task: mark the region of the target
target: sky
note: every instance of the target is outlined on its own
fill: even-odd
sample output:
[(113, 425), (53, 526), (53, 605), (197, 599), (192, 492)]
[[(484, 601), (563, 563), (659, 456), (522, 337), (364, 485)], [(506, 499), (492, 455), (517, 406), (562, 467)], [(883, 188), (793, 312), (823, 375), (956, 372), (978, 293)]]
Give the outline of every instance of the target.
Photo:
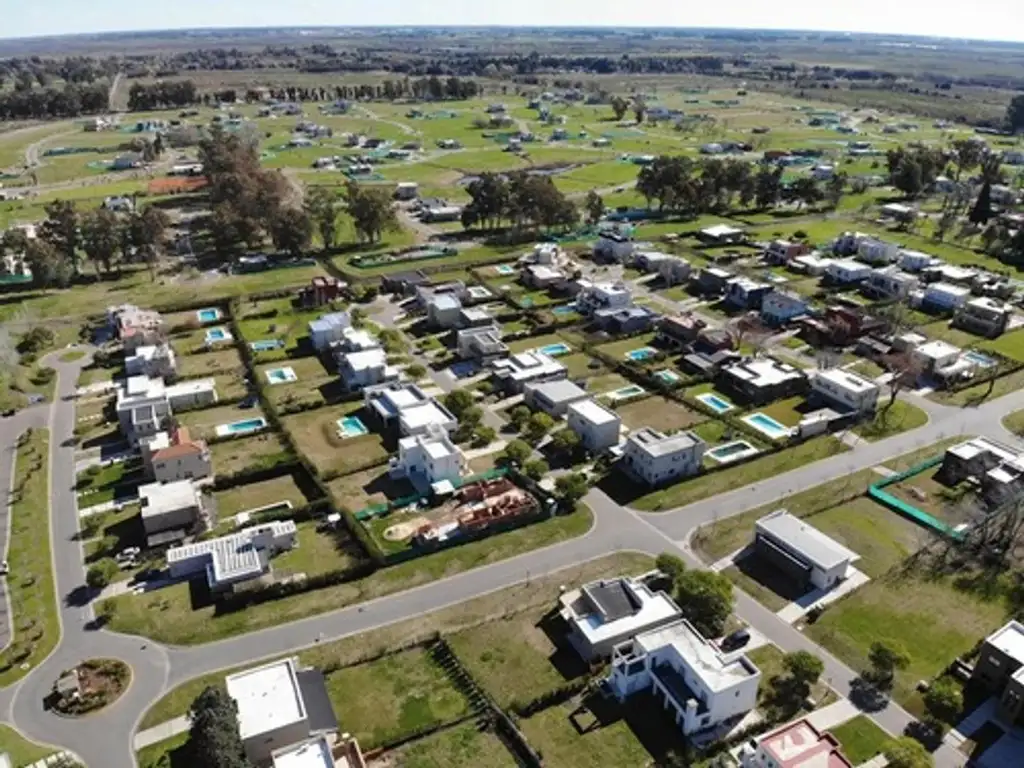
[(853, 31), (1024, 41), (1024, 2), (1020, 0), (974, 0), (966, 5), (948, 0), (732, 0), (726, 4), (695, 0), (491, 0), (385, 0), (371, 3), (364, 0), (0, 0), (0, 38), (110, 31), (153, 30), (181, 28), (287, 26), (468, 25), (729, 27)]

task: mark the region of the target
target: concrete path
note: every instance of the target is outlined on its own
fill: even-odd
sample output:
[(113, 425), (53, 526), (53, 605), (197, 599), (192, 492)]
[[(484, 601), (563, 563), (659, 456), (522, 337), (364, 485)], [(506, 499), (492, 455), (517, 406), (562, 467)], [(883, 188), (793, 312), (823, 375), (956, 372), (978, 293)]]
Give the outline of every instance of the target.
[(190, 727), (190, 720), (187, 715), (183, 715), (153, 727), (137, 733), (134, 738), (134, 749), (138, 750), (188, 731)]
[(808, 714), (805, 718), (820, 732), (828, 731), (848, 721), (861, 714), (860, 710), (845, 697), (838, 701)]
[(787, 623), (793, 624), (802, 618), (809, 612), (815, 608), (828, 605), (859, 588), (870, 580), (867, 575), (854, 568), (848, 577), (843, 582), (833, 589), (823, 590), (819, 589), (813, 590), (797, 600), (791, 602), (777, 613), (778, 617)]
[(857, 768), (886, 768), (888, 761), (885, 756), (880, 754), (856, 767)]

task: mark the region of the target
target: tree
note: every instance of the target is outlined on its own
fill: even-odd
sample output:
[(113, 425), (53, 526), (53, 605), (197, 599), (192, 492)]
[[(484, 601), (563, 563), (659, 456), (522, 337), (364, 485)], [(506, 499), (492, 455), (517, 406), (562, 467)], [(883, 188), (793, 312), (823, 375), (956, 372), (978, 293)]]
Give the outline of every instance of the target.
[(78, 272), (77, 250), (80, 240), (80, 224), (77, 210), (70, 201), (54, 200), (45, 206), (46, 218), (40, 228), (40, 238), (52, 245), (71, 267), (74, 273)]
[(166, 232), (170, 225), (170, 220), (167, 214), (159, 208), (149, 204), (141, 213), (136, 211), (129, 216), (125, 231), (128, 240), (149, 267), (151, 279), (155, 279), (155, 265), (159, 256), (163, 251)]
[(783, 169), (780, 165), (773, 167), (765, 167), (758, 171), (754, 184), (755, 188), (754, 197), (755, 204), (758, 209), (763, 210), (776, 205), (780, 199), (781, 193)]
[(486, 425), (480, 425), (475, 428), (472, 438), (472, 441), (475, 446), (481, 447), (491, 444), (497, 437), (497, 433), (494, 428)]
[(524, 430), (524, 434), (527, 440), (534, 443), (538, 442), (554, 427), (555, 423), (554, 418), (543, 412), (538, 412), (532, 414), (526, 423)]
[(422, 365), (417, 363), (408, 366), (405, 372), (411, 379), (416, 380), (422, 379), (427, 373), (427, 369)]
[(500, 456), (501, 462), (507, 464), (515, 464), (521, 467), (532, 454), (533, 450), (531, 446), (523, 440), (516, 439), (507, 443)]
[(189, 711), (191, 725), (188, 742), (189, 764), (201, 768), (249, 768), (238, 726), (237, 704), (223, 688), (208, 685), (193, 702)]
[(464, 411), (475, 405), (475, 399), (469, 391), (462, 389), (455, 389), (446, 394), (444, 398), (444, 404), (458, 420)]
[(64, 287), (70, 282), (73, 272), (71, 264), (62, 252), (58, 251), (51, 243), (41, 238), (37, 238), (29, 241), (25, 249), (25, 261), (31, 271), (34, 284), (44, 289), (55, 286)]
[(722, 633), (725, 623), (733, 608), (733, 586), (728, 577), (716, 572), (700, 570), (688, 570), (680, 576), (676, 585), (676, 598), (685, 616), (704, 637), (717, 637)]
[(657, 556), (655, 563), (656, 568), (667, 576), (671, 581), (674, 587), (682, 575), (686, 572), (687, 568), (685, 562), (679, 556), (668, 553), (662, 553)]
[(837, 208), (843, 196), (847, 180), (847, 175), (841, 172), (835, 173), (827, 181), (825, 187), (825, 198), (832, 209)]
[(822, 660), (808, 651), (802, 650), (788, 653), (783, 657), (783, 666), (794, 686), (805, 690), (817, 682), (824, 670), (824, 664)]
[(474, 428), (482, 422), (483, 415), (483, 411), (481, 407), (474, 404), (469, 407), (464, 409), (458, 417), (460, 425), (464, 425), (469, 427)]
[(948, 676), (944, 676), (935, 681), (923, 695), (924, 703), (929, 713), (938, 720), (945, 722), (954, 722), (963, 710), (964, 703), (962, 690), (955, 680)]
[(978, 226), (983, 226), (987, 224), (992, 217), (991, 202), (991, 183), (986, 179), (982, 184), (976, 201), (968, 217), (970, 222)]
[(933, 758), (919, 741), (907, 736), (903, 736), (889, 740), (883, 747), (882, 753), (886, 759), (888, 768), (931, 768), (934, 764)]
[(360, 238), (371, 243), (377, 242), (385, 231), (393, 231), (399, 228), (398, 219), (392, 204), (391, 196), (386, 189), (378, 187), (362, 186), (353, 181), (348, 181), (345, 194), (347, 211), (352, 218), (354, 227)]
[(337, 238), (337, 226), (338, 198), (334, 191), (326, 187), (313, 187), (307, 193), (304, 205), (306, 212), (320, 236), (323, 248), (327, 250), (335, 246)]
[(102, 589), (108, 585), (118, 570), (117, 564), (109, 558), (105, 558), (89, 567), (86, 574), (86, 583), (90, 588), (98, 590)]
[(108, 274), (112, 272), (114, 260), (122, 241), (122, 222), (117, 213), (106, 208), (100, 208), (88, 212), (82, 218), (80, 235), (83, 249), (90, 261), (94, 263), (97, 273), (101, 268)]
[(584, 206), (588, 223), (595, 225), (599, 222), (605, 211), (604, 201), (596, 191), (592, 189), (587, 194)]
[(907, 653), (900, 646), (893, 644), (887, 644), (880, 641), (874, 641), (870, 647), (869, 656), (869, 662), (872, 667), (872, 673), (877, 682), (884, 684), (891, 684), (896, 670), (904, 669), (909, 665), (910, 659)]
[(568, 508), (573, 506), (586, 495), (589, 490), (589, 484), (586, 476), (582, 473), (574, 472), (557, 477), (555, 484), (555, 491), (563, 506)]
[(979, 165), (982, 159), (984, 145), (979, 142), (966, 139), (962, 139), (953, 142), (954, 161), (956, 169), (954, 179), (959, 182), (963, 173), (968, 172)]
[(532, 415), (532, 412), (528, 406), (524, 405), (518, 405), (508, 413), (510, 424), (518, 431), (522, 431)]
[(292, 258), (299, 258), (311, 242), (313, 225), (309, 216), (303, 209), (295, 208), (285, 208), (278, 212), (271, 222), (270, 229), (271, 238), (276, 248), (287, 253)]
[(581, 442), (578, 434), (568, 426), (553, 433), (551, 439), (550, 445), (556, 451), (564, 455), (572, 455), (579, 449)]
[(635, 98), (633, 105), (634, 116), (637, 124), (643, 123), (646, 113), (646, 104), (641, 98)]
[(540, 481), (550, 470), (548, 463), (544, 460), (539, 458), (526, 461), (523, 467), (523, 471), (527, 476), (536, 481)]
[(628, 102), (620, 96), (614, 96), (610, 101), (610, 105), (613, 111), (614, 116), (616, 121), (621, 121), (625, 115), (629, 108)]
[(1014, 133), (1024, 131), (1024, 93), (1014, 97), (1010, 102), (1007, 109), (1007, 115), (1006, 119), (1008, 130)]

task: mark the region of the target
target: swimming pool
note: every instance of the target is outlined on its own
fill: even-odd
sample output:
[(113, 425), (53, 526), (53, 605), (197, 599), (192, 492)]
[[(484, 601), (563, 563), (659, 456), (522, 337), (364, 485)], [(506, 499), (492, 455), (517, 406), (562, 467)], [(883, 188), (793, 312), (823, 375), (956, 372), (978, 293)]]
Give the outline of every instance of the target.
[(284, 347), (284, 342), (280, 340), (271, 339), (269, 340), (259, 340), (250, 343), (250, 348), (254, 351), (258, 352), (269, 351), (279, 349)]
[(638, 385), (630, 385), (613, 391), (607, 394), (611, 399), (616, 400), (633, 397), (644, 394), (645, 390)]
[(266, 419), (259, 417), (231, 423), (219, 425), (216, 429), (217, 436), (222, 436), (243, 434), (258, 431), (264, 429), (267, 425)]
[(743, 421), (769, 437), (773, 439), (778, 439), (791, 436), (792, 430), (762, 412), (758, 412), (753, 414), (743, 417)]
[(502, 264), (495, 267), (496, 272), (501, 275), (510, 275), (515, 274), (516, 270), (514, 266), (507, 264)]
[(682, 378), (674, 371), (667, 369), (663, 369), (654, 373), (654, 377), (665, 383), (671, 385), (677, 384)]
[(229, 341), (233, 338), (229, 331), (222, 327), (208, 329), (205, 336), (207, 344)]
[(297, 380), (297, 376), (291, 366), (265, 370), (266, 377), (270, 384), (289, 383)]
[(626, 357), (630, 360), (636, 362), (641, 362), (657, 355), (657, 350), (650, 347), (637, 348), (626, 353)]
[(336, 421), (338, 427), (340, 436), (344, 438), (356, 437), (368, 434), (369, 430), (358, 417), (352, 416), (347, 416)]
[(539, 348), (538, 351), (549, 356), (557, 356), (566, 354), (571, 351), (571, 347), (567, 344), (559, 342), (561, 343), (557, 343), (549, 344)]
[(710, 458), (720, 463), (727, 463), (759, 453), (759, 450), (748, 442), (740, 440), (727, 443), (708, 450), (705, 455)]
[(576, 314), (577, 310), (575, 304), (569, 304), (557, 306), (551, 309), (552, 314), (559, 315), (559, 316), (563, 315)]
[(983, 368), (995, 367), (997, 365), (997, 361), (980, 353), (973, 351), (968, 351), (963, 354), (963, 357), (979, 366)]
[(711, 393), (705, 393), (696, 396), (696, 399), (717, 413), (723, 413), (734, 408), (734, 405), (723, 398)]
[(220, 310), (216, 308), (205, 308), (197, 311), (196, 314), (198, 320), (202, 323), (213, 322), (219, 320), (221, 316)]

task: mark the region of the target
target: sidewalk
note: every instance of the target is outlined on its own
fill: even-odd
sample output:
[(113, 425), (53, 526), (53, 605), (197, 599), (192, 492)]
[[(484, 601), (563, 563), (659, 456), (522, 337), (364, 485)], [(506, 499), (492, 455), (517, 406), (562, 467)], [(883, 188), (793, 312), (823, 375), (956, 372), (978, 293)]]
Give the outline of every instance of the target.
[(805, 718), (820, 732), (828, 731), (862, 714), (860, 710), (845, 697), (838, 701), (821, 709), (809, 713)]
[(134, 749), (138, 750), (188, 731), (190, 727), (190, 722), (187, 715), (183, 715), (143, 731), (136, 733), (134, 740)]

